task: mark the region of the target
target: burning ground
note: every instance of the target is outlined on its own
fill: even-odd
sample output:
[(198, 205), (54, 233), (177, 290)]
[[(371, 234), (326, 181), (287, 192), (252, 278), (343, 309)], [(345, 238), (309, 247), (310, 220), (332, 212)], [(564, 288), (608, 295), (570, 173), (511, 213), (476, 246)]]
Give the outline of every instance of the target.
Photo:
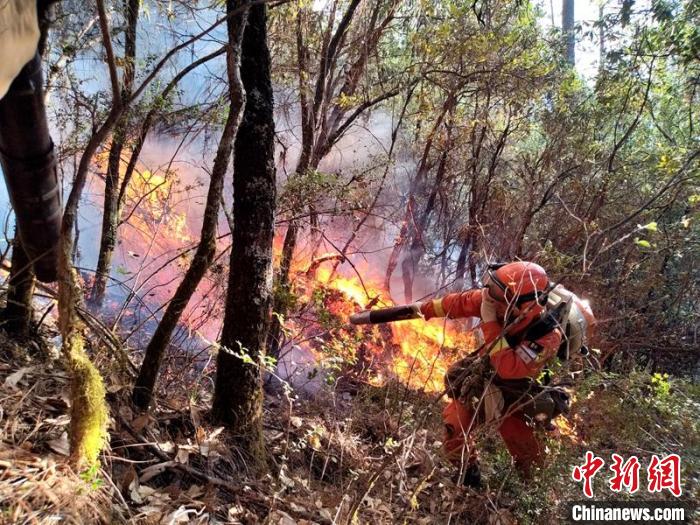
[(354, 378), (380, 387), (386, 380), (398, 380), (413, 388), (428, 393), (443, 392), (442, 379), (449, 365), (461, 355), (475, 350), (478, 346), (478, 334), (467, 331), (460, 322), (448, 320), (437, 320), (430, 322), (418, 320), (382, 325), (352, 326), (348, 320), (350, 315), (369, 308), (394, 305), (388, 294), (371, 280), (363, 279), (359, 275), (371, 276), (372, 272), (355, 267), (356, 275), (348, 277), (337, 275), (329, 262), (320, 267), (311, 262), (306, 270), (295, 270), (298, 295), (297, 314), (286, 325), (287, 338), (280, 354), (279, 373), (297, 385), (307, 376), (321, 372), (325, 381), (333, 383), (334, 371), (350, 363)]

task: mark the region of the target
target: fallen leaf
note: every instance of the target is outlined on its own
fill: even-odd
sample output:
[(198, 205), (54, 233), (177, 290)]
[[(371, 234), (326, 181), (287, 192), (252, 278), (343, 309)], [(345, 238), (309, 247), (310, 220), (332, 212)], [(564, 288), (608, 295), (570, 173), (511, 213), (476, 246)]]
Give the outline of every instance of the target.
[(221, 426), (222, 427), (218, 427), (211, 432), (208, 438), (209, 441), (211, 441), (218, 437), (221, 434), (225, 427)]
[(186, 491), (186, 495), (191, 498), (194, 499), (198, 498), (204, 494), (204, 488), (200, 485), (195, 484), (191, 486), (190, 486), (188, 490)]
[(284, 486), (289, 488), (294, 487), (294, 481), (286, 475), (285, 469), (281, 469), (279, 473), (279, 478), (282, 483)]
[(163, 452), (170, 453), (174, 452), (175, 448), (174, 442), (170, 441), (164, 441), (166, 442), (162, 442), (158, 443), (158, 446)]
[(196, 407), (194, 405), (190, 405), (190, 414), (192, 422), (195, 428), (199, 428), (201, 425), (201, 419), (200, 410)]
[(270, 525), (297, 525), (297, 521), (293, 519), (290, 515), (282, 511), (278, 510), (273, 510), (268, 516), (264, 523)]
[(4, 386), (11, 389), (17, 389), (17, 385), (28, 371), (32, 370), (33, 367), (23, 367), (18, 370), (12, 374), (7, 377), (4, 382)]
[(129, 468), (125, 472), (122, 478), (119, 482), (120, 491), (123, 495), (127, 495), (130, 487), (134, 479), (138, 477), (138, 475), (133, 465), (129, 465)]
[(176, 463), (172, 461), (168, 461), (150, 466), (142, 470), (139, 479), (140, 482), (144, 483), (148, 481), (154, 477), (160, 474), (164, 471), (169, 467), (175, 465)]
[(140, 485), (138, 489), (139, 495), (141, 498), (145, 499), (152, 495), (157, 491), (153, 488), (145, 485)]
[(138, 504), (144, 503), (139, 490), (140, 484), (139, 478), (135, 477), (131, 482), (128, 487), (130, 499), (135, 503)]
[(189, 463), (188, 462), (189, 457), (189, 453), (186, 449), (182, 448), (178, 448), (178, 450), (175, 459), (178, 463), (185, 464)]
[(320, 451), (322, 447), (321, 442), (319, 437), (317, 433), (312, 433), (311, 435), (310, 433), (308, 440), (311, 447), (315, 450)]
[(146, 506), (142, 506), (138, 508), (139, 514), (149, 517), (148, 523), (160, 523), (160, 517), (164, 510), (160, 507), (152, 505), (148, 505)]
[(136, 417), (131, 423), (132, 428), (136, 432), (140, 432), (148, 424), (149, 420), (149, 415), (146, 413)]
[(57, 426), (64, 426), (70, 423), (70, 416), (64, 414), (59, 416), (55, 418), (46, 418), (44, 421), (45, 423), (50, 424)]
[(63, 432), (59, 438), (52, 440), (48, 441), (47, 444), (51, 450), (61, 455), (68, 456), (70, 452), (70, 449), (67, 432)]

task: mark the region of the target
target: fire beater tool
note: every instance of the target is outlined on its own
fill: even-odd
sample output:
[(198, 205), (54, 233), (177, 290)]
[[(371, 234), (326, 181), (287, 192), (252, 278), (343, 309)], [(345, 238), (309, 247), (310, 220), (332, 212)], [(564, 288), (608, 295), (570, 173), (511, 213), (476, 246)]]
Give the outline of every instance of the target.
[(352, 324), (356, 325), (375, 324), (386, 323), (405, 320), (423, 318), (421, 311), (421, 302), (391, 307), (367, 310), (351, 315), (349, 319)]

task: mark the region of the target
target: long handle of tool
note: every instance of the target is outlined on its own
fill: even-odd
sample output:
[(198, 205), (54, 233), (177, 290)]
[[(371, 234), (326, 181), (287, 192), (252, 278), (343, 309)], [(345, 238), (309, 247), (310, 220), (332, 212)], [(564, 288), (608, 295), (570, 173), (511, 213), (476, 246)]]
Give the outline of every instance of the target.
[(350, 316), (350, 322), (355, 325), (372, 324), (378, 324), (419, 318), (423, 317), (420, 310), (421, 303), (412, 303), (414, 304), (403, 305), (392, 307), (364, 311)]

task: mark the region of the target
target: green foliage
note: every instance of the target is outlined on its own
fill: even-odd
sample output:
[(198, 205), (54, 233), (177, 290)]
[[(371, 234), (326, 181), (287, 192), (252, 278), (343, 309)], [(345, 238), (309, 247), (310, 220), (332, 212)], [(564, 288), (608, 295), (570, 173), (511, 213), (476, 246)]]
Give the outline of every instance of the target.
[(104, 485), (104, 480), (100, 474), (99, 465), (95, 464), (80, 473), (80, 478), (89, 485), (91, 490), (97, 490)]
[[(484, 445), (482, 464), (486, 465), (491, 487), (502, 487), (500, 505), (509, 505), (521, 523), (532, 524), (560, 522), (566, 515), (565, 503), (582, 499), (581, 486), (570, 479), (573, 466), (581, 464), (585, 451), (590, 450), (610, 463), (610, 455), (615, 452), (626, 458), (632, 455), (638, 456), (644, 468), (652, 454), (664, 455), (673, 451), (682, 457), (682, 480), (686, 491), (692, 487), (694, 474), (700, 466), (700, 388), (691, 382), (672, 378), (666, 374), (652, 374), (642, 371), (633, 371), (624, 375), (595, 372), (588, 373), (584, 381), (577, 386), (576, 395), (569, 422), (575, 435), (584, 437), (571, 438), (569, 434), (554, 436), (542, 433), (548, 452), (546, 464), (529, 480), (522, 480), (512, 468), (510, 457), (494, 435)], [(612, 493), (607, 486), (608, 473), (602, 470), (593, 482), (596, 499), (648, 499), (648, 494), (643, 489), (634, 495)]]
[[(276, 281), (273, 290), (274, 304), (279, 305), (280, 311), (290, 311), (297, 306), (299, 298), (290, 285), (283, 285)], [(275, 315), (279, 315), (277, 312)]]
[(344, 190), (343, 180), (336, 174), (330, 173), (326, 173), (316, 170), (308, 170), (303, 173), (296, 173), (289, 177), (279, 198), (278, 206), (284, 210), (299, 210), (302, 205), (312, 203), (319, 199), (319, 196), (328, 197), (341, 197)]
[(653, 390), (654, 397), (659, 401), (663, 402), (668, 400), (668, 397), (671, 390), (671, 386), (669, 382), (669, 375), (666, 373), (654, 373), (651, 377), (651, 383)]

